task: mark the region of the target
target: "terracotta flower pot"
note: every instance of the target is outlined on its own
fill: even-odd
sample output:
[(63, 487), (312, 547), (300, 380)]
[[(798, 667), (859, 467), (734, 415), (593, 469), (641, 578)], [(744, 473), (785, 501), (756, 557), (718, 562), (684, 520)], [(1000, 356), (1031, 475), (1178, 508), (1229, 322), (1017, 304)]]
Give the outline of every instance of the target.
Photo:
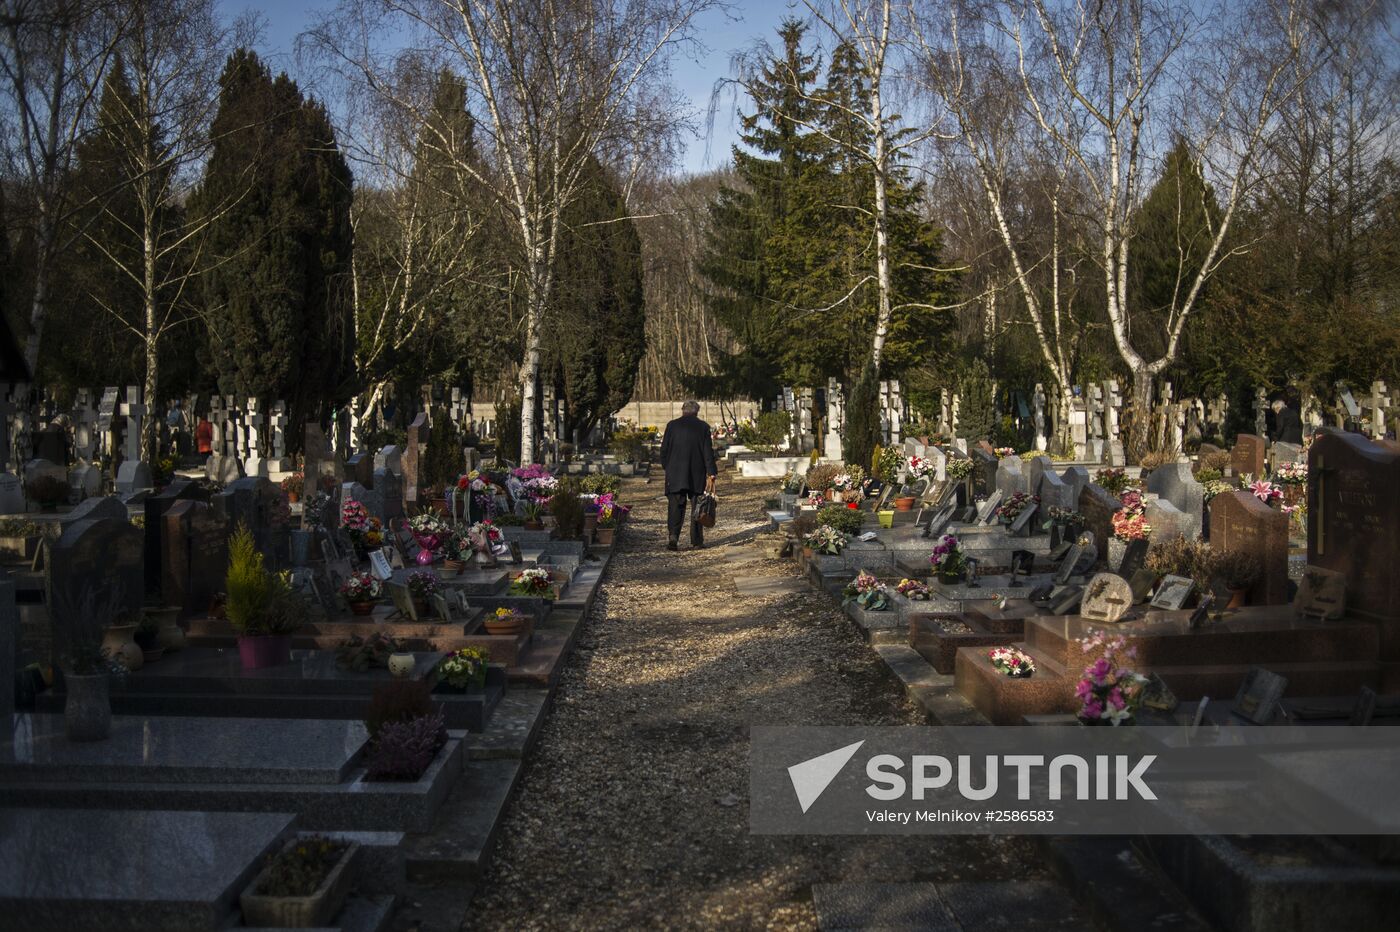
[(615, 538), (616, 528), (595, 528), (595, 544), (605, 547), (613, 545)]
[(917, 500), (915, 496), (899, 496), (894, 499), (894, 510), (902, 512), (907, 512), (912, 510)]
[(444, 560), (443, 568), (446, 573), (453, 575), (461, 575), (465, 570), (467, 565), (466, 561), (451, 559)]
[(371, 599), (366, 601), (354, 601), (349, 603), (352, 614), (358, 616), (367, 616), (372, 614), (375, 604)]
[(294, 492), (287, 492), (288, 504), (295, 504), (299, 502), (300, 497), (300, 493)]
[(1228, 609), (1237, 609), (1245, 607), (1249, 604), (1249, 592), (1248, 588), (1230, 588), (1230, 599), (1226, 607)]
[(495, 636), (518, 635), (523, 629), (525, 621), (524, 617), (517, 615), (507, 619), (499, 619), (493, 615), (487, 617), (484, 622), (484, 626), (488, 634)]

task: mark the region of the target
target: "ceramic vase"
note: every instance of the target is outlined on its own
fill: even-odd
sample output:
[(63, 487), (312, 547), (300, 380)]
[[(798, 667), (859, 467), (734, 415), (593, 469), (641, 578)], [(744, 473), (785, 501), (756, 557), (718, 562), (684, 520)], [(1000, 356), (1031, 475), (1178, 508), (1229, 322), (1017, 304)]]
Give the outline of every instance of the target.
[(108, 627), (103, 637), (102, 648), (104, 653), (130, 671), (139, 670), (144, 664), (143, 650), (135, 643), (134, 637), (138, 625), (115, 625)]
[(390, 674), (397, 678), (406, 678), (412, 673), (416, 662), (413, 654), (408, 652), (395, 652), (390, 655), (387, 661), (387, 666)]

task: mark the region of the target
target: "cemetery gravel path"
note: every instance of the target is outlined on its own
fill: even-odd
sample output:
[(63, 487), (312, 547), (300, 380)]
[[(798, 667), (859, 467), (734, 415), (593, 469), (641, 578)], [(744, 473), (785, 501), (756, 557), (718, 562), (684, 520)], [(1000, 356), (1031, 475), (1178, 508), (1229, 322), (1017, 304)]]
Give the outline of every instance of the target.
[(748, 726), (759, 724), (896, 725), (919, 723), (922, 717), (831, 598), (802, 584), (796, 592), (738, 598), (734, 576), (799, 577), (795, 563), (759, 557), (756, 547), (736, 547), (764, 528), (762, 501), (775, 490), (773, 480), (720, 480), (720, 520), (702, 551), (665, 551), (665, 507), (660, 482), (635, 480), (624, 490), (635, 511), (562, 676), (553, 706), (505, 816), (493, 862), (478, 886), (464, 929), (816, 928), (810, 890), (814, 883), (1033, 879), (1046, 876), (1030, 841), (1013, 838), (941, 837), (758, 837), (748, 833)]

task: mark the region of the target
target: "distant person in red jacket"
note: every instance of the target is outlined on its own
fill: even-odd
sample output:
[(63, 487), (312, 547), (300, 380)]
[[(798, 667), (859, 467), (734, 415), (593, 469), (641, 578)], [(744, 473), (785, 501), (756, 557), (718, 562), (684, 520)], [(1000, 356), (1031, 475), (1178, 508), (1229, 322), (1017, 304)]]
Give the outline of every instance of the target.
[(212, 452), (212, 439), (213, 433), (212, 424), (205, 416), (201, 418), (195, 430), (195, 438), (197, 450), (200, 455), (207, 458)]

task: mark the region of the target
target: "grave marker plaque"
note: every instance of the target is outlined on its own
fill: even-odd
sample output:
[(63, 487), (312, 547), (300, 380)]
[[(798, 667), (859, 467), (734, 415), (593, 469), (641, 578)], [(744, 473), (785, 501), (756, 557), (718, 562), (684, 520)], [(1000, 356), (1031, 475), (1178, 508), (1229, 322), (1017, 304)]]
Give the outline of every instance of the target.
[(1235, 698), (1234, 714), (1258, 725), (1268, 725), (1280, 709), (1283, 695), (1287, 687), (1287, 679), (1261, 667), (1255, 667), (1247, 675)]
[(1099, 573), (1090, 580), (1085, 589), (1080, 611), (1081, 616), (1092, 621), (1107, 623), (1117, 623), (1133, 605), (1133, 596), (1126, 580), (1116, 574), (1110, 573)]
[(1155, 608), (1171, 611), (1179, 610), (1183, 608), (1194, 587), (1194, 581), (1189, 578), (1172, 575), (1167, 575), (1162, 582), (1150, 604)]
[(1340, 572), (1309, 566), (1304, 571), (1294, 603), (1295, 614), (1301, 619), (1312, 618), (1323, 620), (1335, 620), (1345, 615), (1346, 589), (1346, 577)]

